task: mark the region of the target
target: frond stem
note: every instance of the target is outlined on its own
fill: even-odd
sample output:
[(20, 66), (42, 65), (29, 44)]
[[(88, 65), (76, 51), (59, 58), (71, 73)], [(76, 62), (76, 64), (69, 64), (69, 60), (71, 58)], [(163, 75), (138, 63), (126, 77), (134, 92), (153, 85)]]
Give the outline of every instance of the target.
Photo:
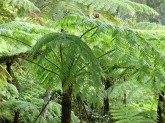
[(117, 49), (114, 49), (110, 50), (98, 57), (96, 58), (99, 59), (103, 57), (112, 52), (116, 50)]
[(28, 59), (24, 59), (27, 61), (32, 63), (45, 70), (51, 73), (53, 73), (59, 76), (59, 74), (51, 70), (44, 67), (39, 64), (37, 64), (37, 63), (32, 61)]
[(99, 26), (94, 26), (96, 27), (93, 27), (84, 32), (80, 37), (81, 38), (89, 32), (98, 27)]
[[(116, 50), (117, 49), (113, 49), (109, 51), (108, 51), (102, 55), (96, 58), (97, 59), (99, 59), (112, 52)], [(78, 73), (84, 69), (89, 63), (87, 63), (87, 64), (80, 68), (77, 72)], [(76, 74), (76, 76), (77, 76), (77, 75)]]
[(17, 41), (29, 47), (33, 47), (32, 46), (22, 41), (12, 37), (4, 35), (0, 35), (1, 36), (9, 38)]
[(54, 65), (57, 69), (61, 70), (57, 65), (47, 58), (45, 57), (46, 60), (50, 63)]

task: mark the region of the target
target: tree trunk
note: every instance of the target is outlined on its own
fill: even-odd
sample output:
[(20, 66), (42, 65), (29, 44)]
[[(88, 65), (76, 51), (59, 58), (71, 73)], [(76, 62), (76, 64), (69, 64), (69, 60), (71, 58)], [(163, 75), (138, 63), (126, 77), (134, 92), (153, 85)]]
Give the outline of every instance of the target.
[(4, 123), (12, 123), (10, 120), (6, 119), (5, 118)]
[[(9, 62), (9, 60), (6, 64), (6, 70), (10, 75), (11, 77), (12, 75), (12, 69), (11, 68), (12, 62)], [(9, 80), (6, 81), (9, 83), (11, 83), (11, 81)], [(8, 79), (8, 78), (7, 77), (7, 79)]]
[(124, 92), (123, 103), (125, 106), (127, 103), (127, 97), (126, 92)]
[[(105, 97), (104, 100), (104, 110), (103, 114), (106, 115), (108, 115), (109, 109), (109, 101), (108, 97)], [(107, 79), (103, 80), (105, 86), (105, 90), (107, 90), (110, 86), (111, 88), (112, 84), (110, 80), (111, 79)]]
[(62, 97), (62, 114), (61, 123), (70, 123), (71, 121), (71, 109), (72, 109), (71, 105), (72, 97), (72, 86), (71, 84), (67, 90), (63, 92)]
[(108, 115), (109, 109), (109, 99), (108, 98), (104, 98), (104, 111), (103, 115)]
[(17, 111), (15, 111), (14, 122), (12, 123), (19, 123), (19, 112)]
[(165, 123), (165, 121), (163, 121), (163, 113), (165, 115), (163, 111), (163, 108), (165, 104), (164, 105), (165, 102), (163, 101), (165, 101), (163, 97), (164, 96), (164, 92), (161, 92), (159, 95), (158, 105), (157, 110), (157, 123)]

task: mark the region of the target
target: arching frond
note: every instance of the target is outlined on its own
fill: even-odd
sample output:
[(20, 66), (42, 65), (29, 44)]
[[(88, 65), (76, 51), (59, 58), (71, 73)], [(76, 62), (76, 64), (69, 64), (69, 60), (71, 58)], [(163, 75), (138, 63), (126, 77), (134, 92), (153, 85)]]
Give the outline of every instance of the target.
[(0, 29), (8, 29), (13, 30), (26, 31), (30, 33), (42, 33), (43, 31), (43, 33), (47, 31), (50, 32), (54, 31), (54, 29), (48, 28), (38, 25), (27, 22), (15, 21), (11, 21), (13, 22), (5, 23), (0, 25)]
[(153, 23), (147, 22), (141, 22), (136, 24), (132, 27), (135, 29), (148, 30), (155, 30), (153, 31), (159, 30), (157, 31), (165, 30), (165, 26), (164, 26), (160, 24)]
[[(115, 0), (103, 0), (105, 1), (99, 0), (96, 1), (92, 0), (73, 0), (67, 1), (69, 0), (66, 0), (62, 1), (48, 1), (51, 3), (47, 4), (50, 6), (51, 4), (52, 8), (53, 9), (49, 9), (48, 7), (45, 7), (45, 11), (50, 11), (49, 12), (49, 15), (55, 20), (61, 19), (66, 16), (71, 15), (76, 15), (87, 16), (91, 18), (99, 18), (99, 19), (107, 21), (107, 20), (112, 22), (117, 25), (119, 25), (122, 23), (121, 19), (128, 18), (135, 16), (137, 12), (140, 12), (145, 13), (151, 15), (151, 14), (156, 15), (158, 15), (158, 13), (153, 9), (148, 6), (130, 1), (131, 0), (119, 0), (121, 1)], [(44, 6), (44, 2), (42, 2), (43, 4)], [(48, 8), (48, 10), (46, 9)]]
[[(50, 73), (46, 75), (52, 76), (57, 75), (59, 76), (61, 80), (67, 79), (65, 85), (66, 86), (71, 83), (74, 79), (78, 77), (78, 78), (82, 75), (86, 75), (90, 77), (94, 76), (94, 80), (89, 83), (93, 86), (97, 86), (100, 85), (100, 68), (96, 60), (96, 59), (91, 50), (80, 38), (76, 36), (63, 33), (53, 33), (46, 35), (39, 40), (32, 50), (33, 54), (34, 54), (40, 50), (45, 50), (45, 51), (39, 58), (39, 63), (45, 67), (45, 71), (49, 71)], [(47, 60), (43, 61), (42, 58), (47, 58)], [(85, 80), (86, 78), (87, 77), (82, 78)], [(44, 76), (45, 72), (43, 75), (44, 77), (45, 75)]]
[[(71, 16), (73, 17), (67, 17), (68, 21), (64, 20), (60, 21), (61, 27), (70, 32), (77, 30), (76, 35), (80, 36), (84, 36), (81, 38), (84, 38), (98, 56), (101, 55), (101, 52), (108, 52), (109, 50), (116, 49), (112, 56), (111, 53), (109, 58), (105, 57), (106, 60), (103, 60), (103, 64), (107, 63), (107, 64), (111, 63), (110, 68), (116, 65), (128, 67), (133, 65), (135, 69), (134, 69), (136, 72), (136, 68), (141, 71), (141, 70), (149, 76), (150, 71), (157, 75), (158, 82), (159, 80), (160, 82), (159, 78), (163, 79), (164, 75), (159, 73), (164, 70), (164, 58), (163, 53), (154, 46), (151, 42), (152, 38), (158, 39), (162, 39), (163, 33), (164, 30), (155, 32), (151, 30), (151, 31), (140, 30), (122, 27), (117, 27), (110, 23), (106, 23), (101, 21), (97, 19), (87, 19), (83, 17), (77, 17)], [(143, 77), (140, 79), (144, 79), (144, 75), (140, 74), (140, 71), (137, 75)], [(156, 66), (156, 67), (152, 64), (156, 62), (158, 66)], [(151, 83), (154, 81), (150, 81)]]
[(126, 13), (132, 15), (133, 15), (137, 12), (143, 12), (149, 14), (159, 14), (156, 11), (145, 5), (137, 3), (127, 0), (120, 0), (122, 1), (114, 0), (104, 0), (106, 1), (98, 0), (97, 1), (91, 0), (87, 0), (89, 1), (83, 0), (72, 0), (75, 1), (84, 5), (92, 7), (94, 10), (98, 10), (109, 11), (111, 13), (120, 13), (122, 15)]
[[(146, 122), (151, 123), (156, 123), (156, 121), (155, 116), (153, 119), (152, 115), (150, 116), (146, 116), (145, 112), (142, 110), (136, 110), (134, 107), (130, 106), (125, 106), (121, 104), (114, 106), (111, 108), (111, 112), (113, 117), (116, 121), (115, 123), (133, 123), (131, 122), (138, 123)], [(151, 111), (148, 111), (148, 115), (149, 113)]]
[[(29, 112), (29, 115), (32, 117), (35, 118), (33, 117), (37, 115), (39, 111), (38, 112), (38, 107), (30, 102), (20, 100), (14, 99), (12, 99), (6, 102), (0, 102), (0, 108), (3, 113), (4, 109), (9, 112), (13, 112), (19, 110), (22, 114), (22, 118), (21, 116), (20, 118), (23, 122), (24, 120), (27, 121), (31, 121), (30, 117), (26, 114), (25, 113), (25, 112)], [(14, 117), (9, 116), (11, 117), (3, 117), (7, 119), (11, 119)], [(22, 119), (23, 116), (23, 118), (26, 118), (24, 119)], [(32, 115), (30, 115), (30, 114), (34, 114)]]
[[(44, 34), (51, 33), (49, 32), (54, 32), (55, 30), (51, 28), (47, 28), (42, 26), (26, 22), (14, 21), (8, 23), (0, 24), (0, 38), (2, 50), (1, 48), (0, 53), (5, 52), (8, 54), (14, 53), (13, 50), (14, 48), (16, 52), (16, 53), (23, 52), (27, 51), (27, 50), (33, 46), (40, 37)], [(4, 48), (7, 46), (9, 48)], [(14, 45), (17, 44), (16, 46)]]
[(17, 10), (31, 11), (39, 11), (39, 10), (33, 3), (28, 0), (20, 0), (22, 1), (18, 0), (1, 0), (0, 3), (1, 5), (2, 3), (4, 7), (8, 5), (12, 6), (13, 7), (19, 9)]

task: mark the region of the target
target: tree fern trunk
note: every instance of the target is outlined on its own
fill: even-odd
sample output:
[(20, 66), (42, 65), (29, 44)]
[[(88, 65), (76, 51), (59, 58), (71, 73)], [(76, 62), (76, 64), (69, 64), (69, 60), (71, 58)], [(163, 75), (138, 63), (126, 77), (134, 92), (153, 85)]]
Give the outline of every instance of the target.
[(6, 119), (5, 118), (4, 123), (12, 123), (10, 120)]
[[(6, 70), (10, 75), (11, 76), (12, 76), (12, 72), (11, 65), (12, 67), (12, 62), (8, 62), (10, 61), (6, 62)], [(9, 80), (6, 81), (9, 83), (11, 83), (11, 81)]]
[(16, 110), (14, 118), (14, 122), (12, 123), (19, 123), (19, 112), (17, 111)]
[(159, 95), (158, 105), (157, 110), (157, 116), (158, 120), (157, 118), (157, 123), (165, 123), (163, 120), (163, 106), (164, 102), (163, 95), (164, 97), (164, 92), (161, 92)]
[(72, 97), (72, 86), (71, 84), (67, 90), (63, 92), (62, 97), (62, 114), (61, 123), (70, 123), (71, 121), (71, 109), (72, 109), (71, 105)]
[[(105, 116), (106, 114), (109, 118), (110, 115), (110, 118), (108, 122), (113, 123), (114, 122), (111, 115), (109, 111), (110, 109), (110, 104), (109, 106), (110, 102), (110, 101), (108, 97), (105, 97), (104, 100), (104, 105), (103, 109), (104, 109), (103, 115)], [(104, 79), (102, 77), (103, 84), (104, 82), (105, 90), (106, 90), (110, 88), (113, 84), (113, 82), (112, 78), (108, 78)]]
[[(104, 100), (104, 113), (102, 114), (107, 115), (108, 115), (109, 109), (109, 101), (108, 97), (105, 97)], [(108, 79), (104, 80), (102, 81), (104, 81), (105, 89), (106, 91), (109, 87), (113, 86), (111, 84), (111, 81)]]
[(126, 107), (127, 101), (127, 96), (125, 91), (124, 94), (123, 99), (123, 103)]

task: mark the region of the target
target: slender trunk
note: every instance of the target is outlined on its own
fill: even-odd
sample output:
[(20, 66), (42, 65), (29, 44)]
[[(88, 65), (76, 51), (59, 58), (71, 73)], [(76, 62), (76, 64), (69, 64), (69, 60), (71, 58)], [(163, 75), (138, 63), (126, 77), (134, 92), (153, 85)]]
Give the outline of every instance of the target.
[(12, 123), (19, 123), (19, 112), (17, 111), (16, 110), (14, 118), (14, 122)]
[[(109, 101), (108, 97), (105, 97), (104, 100), (104, 110), (103, 114), (106, 115), (108, 115), (109, 109)], [(106, 91), (110, 86), (111, 88), (112, 84), (110, 80), (111, 79), (104, 79), (106, 80), (102, 80), (104, 81), (105, 89)]]
[(107, 115), (108, 115), (109, 109), (109, 99), (108, 98), (104, 98), (104, 113), (102, 114)]
[(123, 103), (124, 104), (126, 105), (127, 103), (127, 97), (126, 92), (124, 92)]
[[(123, 96), (123, 103), (126, 107), (127, 102), (127, 98), (126, 89)], [(127, 77), (125, 75), (124, 77), (124, 81), (127, 81)]]
[(13, 122), (7, 119), (6, 120), (5, 118), (4, 123), (11, 123)]
[(164, 93), (165, 92), (161, 92), (159, 95), (158, 105), (157, 110), (157, 123), (165, 123), (165, 121), (163, 121), (163, 113), (165, 115), (163, 112), (164, 102), (164, 97), (163, 99)]
[[(110, 110), (110, 101), (108, 97), (108, 96), (104, 98), (104, 103), (103, 112), (104, 110), (103, 115), (105, 116), (109, 116), (106, 118), (110, 118), (109, 119), (107, 122), (113, 123), (114, 122), (111, 115)], [(104, 79), (102, 77), (103, 84), (104, 82), (105, 90), (106, 90), (110, 88), (113, 84), (113, 79), (112, 78), (108, 78)]]
[[(6, 64), (6, 70), (10, 75), (11, 77), (12, 75), (12, 69), (11, 68), (12, 62), (9, 62), (9, 60)], [(11, 83), (11, 81), (9, 80), (6, 81), (9, 83)], [(7, 77), (7, 79), (8, 79), (8, 78)]]
[(71, 84), (67, 90), (63, 92), (62, 97), (62, 114), (61, 123), (70, 123), (71, 121), (71, 112), (72, 106), (71, 108), (72, 96), (72, 86)]

